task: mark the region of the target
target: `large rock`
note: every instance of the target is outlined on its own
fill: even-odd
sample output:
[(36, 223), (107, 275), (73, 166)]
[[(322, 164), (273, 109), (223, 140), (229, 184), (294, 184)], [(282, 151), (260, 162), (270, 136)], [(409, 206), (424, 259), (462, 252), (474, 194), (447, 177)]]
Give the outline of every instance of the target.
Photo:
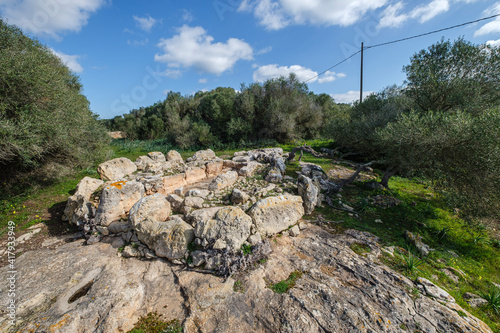
[(283, 149), (278, 147), (279, 148), (270, 148), (258, 149), (250, 151), (248, 151), (248, 156), (249, 156), (254, 160), (261, 162), (264, 162), (269, 163), (271, 160), (272, 156), (277, 155), (283, 155)]
[(249, 198), (250, 198), (248, 194), (238, 189), (234, 188), (231, 194), (231, 202), (235, 203), (236, 204), (242, 204), (249, 200)]
[(281, 172), (278, 168), (274, 167), (272, 167), (269, 171), (265, 178), (265, 180), (271, 183), (279, 183), (283, 180), (283, 176)]
[(187, 184), (185, 179), (185, 175), (184, 173), (180, 173), (171, 176), (167, 176), (162, 178), (163, 182), (163, 186), (159, 191), (159, 193), (167, 195), (173, 193), (176, 189), (184, 186)]
[(194, 232), (193, 227), (188, 224), (179, 217), (177, 216), (173, 216), (168, 220), (162, 223), (151, 218), (147, 218), (138, 225), (136, 227), (137, 237), (160, 257), (164, 257), (173, 260), (183, 259), (188, 250), (188, 246), (194, 239)]
[(134, 180), (130, 181), (124, 180), (106, 184), (103, 190), (95, 219), (95, 224), (103, 226), (107, 226), (113, 222), (119, 221), (120, 219), (127, 220), (127, 214), (134, 204), (143, 197), (145, 190), (142, 184)]
[(84, 177), (77, 186), (74, 194), (69, 197), (64, 212), (64, 218), (71, 223), (78, 225), (82, 223), (95, 214), (95, 208), (91, 202), (90, 203), (91, 196), (104, 182), (101, 180), (88, 177)]
[(213, 218), (216, 214), (222, 207), (209, 207), (211, 208), (206, 208), (193, 211), (189, 213), (186, 217), (186, 219), (191, 225), (196, 226), (199, 222), (203, 221), (207, 221)]
[(214, 179), (209, 185), (208, 189), (212, 191), (216, 191), (227, 187), (232, 185), (237, 181), (238, 177), (238, 173), (235, 171), (228, 171), (228, 172), (221, 174)]
[(229, 206), (218, 210), (213, 219), (207, 220), (202, 220), (197, 223), (195, 227), (195, 236), (201, 239), (205, 239), (212, 245), (219, 242), (225, 245), (218, 248), (220, 249), (225, 248), (231, 251), (239, 250), (244, 241), (246, 241), (250, 235), (250, 231), (252, 224), (252, 219), (247, 215), (238, 207)]
[(208, 150), (202, 150), (195, 152), (195, 154), (191, 157), (185, 160), (188, 162), (207, 162), (212, 160), (216, 158), (216, 156), (214, 152), (210, 149), (206, 149)]
[[(83, 241), (68, 243), (54, 250), (42, 249), (25, 253), (16, 259), (16, 325), (10, 327), (8, 313), (0, 316), (0, 332), (47, 332), (70, 333), (99, 332), (129, 332), (140, 317), (156, 311), (166, 320), (178, 319), (182, 323), (184, 332), (289, 332), (293, 333), (356, 332), (403, 332), (418, 332), (492, 333), (486, 324), (453, 302), (444, 302), (412, 294), (415, 283), (384, 265), (376, 257), (382, 251), (372, 235), (349, 230), (342, 234), (334, 234), (312, 225), (297, 238), (277, 238), (277, 242), (271, 242), (273, 249), (266, 262), (246, 271), (237, 278), (243, 292), (234, 292), (235, 278), (226, 279), (202, 272), (175, 267), (162, 260), (149, 261), (132, 258), (124, 260), (116, 255), (118, 251), (109, 244), (101, 243), (82, 247)], [(304, 272), (291, 289), (282, 294), (275, 293), (266, 285), (287, 279), (291, 272)], [(364, 257), (356, 254), (348, 248), (354, 242), (368, 244), (373, 251)], [(10, 298), (8, 288), (0, 288), (0, 308), (7, 310)], [(0, 281), (7, 281), (11, 274), (8, 265), (0, 268)]]
[(162, 165), (164, 173), (170, 174), (174, 174), (178, 173), (185, 172), (186, 166), (183, 162), (182, 159), (172, 159), (174, 160), (169, 160)]
[(145, 170), (147, 165), (154, 162), (150, 157), (146, 156), (139, 156), (135, 161), (134, 163), (137, 167), (138, 170)]
[(244, 166), (238, 170), (238, 174), (241, 176), (246, 177), (250, 177), (254, 175), (255, 173), (262, 165), (261, 163), (254, 161), (249, 161), (246, 166)]
[(302, 197), (304, 206), (305, 214), (311, 214), (316, 206), (318, 202), (319, 192), (319, 188), (315, 185), (311, 179), (301, 174), (298, 178), (297, 182), (298, 194)]
[(278, 233), (297, 223), (301, 219), (304, 214), (303, 202), (301, 196), (283, 195), (281, 196), (270, 197), (257, 201), (251, 208), (248, 213), (262, 237), (267, 237)]
[(154, 161), (160, 163), (164, 163), (166, 162), (166, 158), (164, 154), (160, 152), (151, 152), (146, 155)]
[(180, 160), (182, 162), (183, 162), (183, 158), (182, 158), (181, 154), (174, 150), (170, 150), (167, 154), (166, 158), (168, 162), (169, 161)]
[(199, 167), (193, 166), (187, 167), (185, 171), (185, 180), (187, 184), (192, 184), (200, 181), (206, 178), (206, 174), (205, 167), (204, 165)]
[(142, 198), (134, 204), (129, 213), (129, 221), (131, 225), (134, 229), (144, 220), (149, 217), (154, 220), (161, 222), (166, 221), (170, 215), (171, 211), (171, 207), (170, 203), (165, 196), (157, 193), (153, 195)]
[(102, 180), (111, 180), (109, 181), (117, 180), (125, 176), (130, 175), (136, 171), (137, 171), (137, 166), (133, 162), (126, 158), (122, 157), (123, 158), (118, 158), (102, 163), (98, 166), (97, 170)]
[(163, 187), (163, 180), (161, 176), (157, 175), (155, 176), (148, 176), (137, 178), (136, 180), (144, 185), (146, 195), (150, 195), (159, 192)]
[(170, 203), (173, 210), (178, 211), (182, 208), (182, 204), (183, 204), (184, 200), (183, 198), (175, 194), (169, 194), (167, 197), (167, 199)]
[(191, 196), (187, 196), (189, 197), (186, 197), (183, 203), (183, 205), (187, 207), (191, 207), (197, 209), (202, 208), (204, 203), (204, 199), (200, 197)]
[(221, 159), (216, 159), (206, 163), (206, 173), (207, 177), (215, 176), (221, 173), (223, 168), (223, 160)]

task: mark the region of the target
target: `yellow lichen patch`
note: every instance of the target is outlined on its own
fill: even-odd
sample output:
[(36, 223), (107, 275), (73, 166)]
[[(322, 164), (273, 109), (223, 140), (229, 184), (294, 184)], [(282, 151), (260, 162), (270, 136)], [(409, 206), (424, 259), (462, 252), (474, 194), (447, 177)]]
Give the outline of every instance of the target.
[(50, 326), (49, 329), (50, 332), (55, 332), (57, 331), (66, 324), (68, 319), (69, 319), (70, 315), (69, 314), (65, 314), (61, 320), (55, 324)]
[(120, 190), (122, 189), (123, 185), (125, 185), (126, 182), (124, 181), (117, 181), (119, 182), (115, 182), (111, 184), (110, 185), (115, 187), (119, 189)]

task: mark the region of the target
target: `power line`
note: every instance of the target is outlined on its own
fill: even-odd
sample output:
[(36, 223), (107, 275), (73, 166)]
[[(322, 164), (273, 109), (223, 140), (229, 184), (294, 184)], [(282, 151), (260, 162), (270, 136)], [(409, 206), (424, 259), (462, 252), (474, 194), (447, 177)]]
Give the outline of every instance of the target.
[(460, 27), (485, 20), (491, 19), (500, 16), (500, 14), (496, 14), (491, 16), (460, 24), (445, 28), (425, 33), (413, 36), (400, 39), (392, 41), (365, 47), (365, 49), (368, 49), (378, 47), (395, 43), (412, 39), (432, 34)]
[[(364, 50), (378, 47), (396, 43), (432, 34), (456, 28), (486, 20), (492, 19), (500, 16), (500, 14), (496, 14), (491, 16), (471, 21), (441, 29), (413, 36), (387, 42), (374, 45), (365, 47), (364, 46)], [(303, 82), (305, 83), (314, 79), (345, 62), (361, 52), (361, 50), (353, 54), (336, 64), (316, 75)]]
[(362, 51), (357, 51), (357, 52), (348, 57), (336, 64), (332, 66), (320, 73), (303, 82), (304, 83), (305, 83), (316, 78), (330, 70), (336, 67), (353, 57), (361, 52)]

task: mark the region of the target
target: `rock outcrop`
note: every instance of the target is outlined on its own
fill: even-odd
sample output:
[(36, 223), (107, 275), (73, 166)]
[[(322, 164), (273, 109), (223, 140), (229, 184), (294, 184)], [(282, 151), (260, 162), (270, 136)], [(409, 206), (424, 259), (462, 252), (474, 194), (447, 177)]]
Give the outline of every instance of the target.
[[(273, 250), (264, 264), (260, 263), (244, 273), (227, 279), (173, 265), (160, 259), (151, 261), (132, 258), (124, 260), (116, 255), (116, 249), (106, 242), (84, 247), (81, 241), (66, 244), (57, 249), (26, 253), (17, 259), (17, 321), (15, 326), (10, 326), (7, 316), (0, 316), (0, 331), (8, 333), (22, 331), (73, 333), (94, 332), (128, 332), (140, 317), (156, 310), (166, 320), (179, 319), (186, 333), (203, 332), (309, 332), (402, 332), (402, 327), (409, 332), (423, 332), (492, 333), (487, 326), (447, 297), (435, 299), (425, 293), (416, 296), (410, 292), (417, 284), (380, 263), (377, 258), (380, 253), (377, 239), (369, 234), (352, 230), (336, 235), (312, 225), (295, 238), (278, 237), (277, 242), (270, 242)], [(287, 279), (292, 272), (302, 272), (293, 288), (282, 294), (275, 293), (267, 286)], [(372, 249), (366, 257), (358, 255), (349, 249), (351, 243), (364, 243)], [(6, 309), (8, 300), (7, 288), (0, 289), (0, 307)], [(7, 281), (8, 268), (4, 267), (0, 269), (0, 279)], [(427, 290), (432, 290), (431, 282), (425, 282)]]
[(118, 158), (102, 163), (98, 166), (97, 171), (102, 179), (106, 181), (112, 181), (117, 180), (126, 176), (130, 175), (136, 171), (137, 171), (137, 166), (133, 162), (126, 158), (122, 157), (123, 158)]
[(104, 182), (101, 180), (88, 177), (84, 177), (78, 184), (74, 194), (68, 198), (68, 201), (64, 211), (64, 219), (76, 225), (81, 225), (87, 221), (87, 220), (95, 215), (95, 206), (90, 202), (91, 196)]

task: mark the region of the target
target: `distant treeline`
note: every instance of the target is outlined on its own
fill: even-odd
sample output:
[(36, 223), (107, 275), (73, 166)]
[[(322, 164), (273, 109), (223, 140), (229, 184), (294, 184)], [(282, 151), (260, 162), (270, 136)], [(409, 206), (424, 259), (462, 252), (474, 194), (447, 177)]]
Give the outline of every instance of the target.
[(283, 77), (269, 80), (263, 83), (253, 83), (249, 86), (243, 85), (239, 92), (231, 88), (220, 87), (208, 92), (199, 92), (194, 95), (183, 96), (179, 93), (170, 92), (164, 101), (156, 103), (151, 106), (133, 110), (127, 114), (103, 121), (107, 128), (112, 131), (125, 131), (129, 139), (158, 139), (165, 138), (169, 143), (184, 149), (192, 147), (219, 147), (230, 144), (243, 146), (254, 142), (268, 140), (282, 143), (306, 139), (314, 139), (320, 136), (325, 125), (336, 113), (351, 107), (344, 104), (336, 104), (331, 96), (324, 94), (317, 95), (309, 91), (307, 85), (299, 81), (292, 73), (288, 78)]

